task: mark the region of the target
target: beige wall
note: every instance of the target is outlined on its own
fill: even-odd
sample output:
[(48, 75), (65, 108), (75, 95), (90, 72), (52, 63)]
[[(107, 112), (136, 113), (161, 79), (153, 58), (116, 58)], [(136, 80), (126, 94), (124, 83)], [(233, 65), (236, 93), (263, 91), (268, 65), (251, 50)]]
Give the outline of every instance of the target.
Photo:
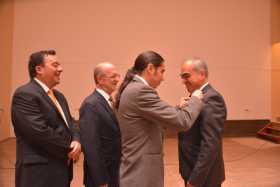
[(280, 86), (279, 82), (280, 78), (280, 0), (272, 0), (271, 11), (271, 30), (272, 56), (272, 61), (271, 70), (272, 68), (271, 75), (271, 100), (272, 120), (275, 121), (280, 121)]
[(185, 93), (178, 75), (180, 62), (188, 57), (199, 56), (208, 61), (210, 72), (210, 82), (224, 95), (228, 108), (228, 119), (259, 119), (271, 117), (270, 67), (271, 63), (270, 20), (270, 1), (258, 0), (169, 0), (164, 1), (156, 0), (145, 0), (137, 1), (125, 0), (115, 1), (107, 0), (97, 1), (85, 0), (81, 1), (71, 0), (46, 0), (42, 1), (32, 0), (15, 0), (14, 38), (13, 49), (13, 90), (28, 80), (28, 76), (26, 68), (26, 62), (29, 55), (32, 51), (48, 48), (55, 48), (64, 67), (64, 71), (60, 88), (65, 94), (69, 100), (72, 112), (76, 115), (81, 102), (93, 89), (92, 69), (99, 61), (110, 61), (116, 64), (123, 75), (128, 67), (130, 67), (137, 54), (148, 49), (156, 50), (165, 57), (167, 66), (166, 79), (159, 89), (159, 94), (170, 103), (176, 104), (179, 98)]
[(0, 60), (0, 141), (10, 136), (10, 99), (12, 79), (12, 53), (13, 19), (13, 0), (1, 0), (0, 3)]
[(280, 0), (271, 0), (271, 43), (274, 44), (279, 43), (280, 41), (280, 10)]

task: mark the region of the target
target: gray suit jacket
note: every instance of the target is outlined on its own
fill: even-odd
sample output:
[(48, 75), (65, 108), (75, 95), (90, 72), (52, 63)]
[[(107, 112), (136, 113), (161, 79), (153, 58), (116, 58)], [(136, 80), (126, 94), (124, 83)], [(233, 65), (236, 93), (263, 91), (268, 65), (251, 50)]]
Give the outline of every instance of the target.
[(144, 84), (141, 80), (135, 77), (124, 90), (121, 96), (119, 108), (117, 114), (122, 136), (122, 155), (120, 171), (120, 187), (164, 187), (164, 181), (163, 148), (163, 128), (170, 126), (177, 126), (185, 130), (189, 129), (197, 117), (202, 107), (202, 102), (195, 97), (191, 98), (187, 106), (180, 109), (175, 108), (169, 105), (160, 99), (156, 91), (152, 88)]

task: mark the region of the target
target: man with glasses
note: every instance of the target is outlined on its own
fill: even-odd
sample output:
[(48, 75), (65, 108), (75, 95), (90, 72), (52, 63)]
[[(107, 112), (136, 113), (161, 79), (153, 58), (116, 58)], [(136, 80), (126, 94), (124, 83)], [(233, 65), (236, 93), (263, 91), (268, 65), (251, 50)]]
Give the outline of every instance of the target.
[(84, 100), (80, 109), (80, 120), (81, 138), (82, 146), (85, 158), (84, 161), (84, 183), (86, 187), (119, 187), (119, 171), (121, 152), (121, 136), (118, 123), (114, 113), (114, 106), (112, 98), (112, 94), (116, 89), (120, 77), (114, 65), (106, 62), (97, 65), (94, 70), (94, 77), (96, 88), (93, 93)]

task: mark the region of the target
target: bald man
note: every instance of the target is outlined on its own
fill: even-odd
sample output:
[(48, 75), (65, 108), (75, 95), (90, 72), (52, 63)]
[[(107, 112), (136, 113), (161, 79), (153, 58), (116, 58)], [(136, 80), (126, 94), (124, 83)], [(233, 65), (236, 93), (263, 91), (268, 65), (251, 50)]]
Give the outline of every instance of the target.
[(93, 93), (84, 100), (80, 109), (80, 125), (81, 141), (84, 154), (84, 183), (86, 187), (119, 187), (119, 169), (121, 153), (121, 138), (119, 126), (113, 111), (113, 106), (111, 94), (116, 90), (120, 77), (113, 64), (105, 62), (97, 65), (94, 70), (94, 77), (96, 88)]
[(198, 117), (189, 131), (179, 132), (179, 167), (180, 173), (185, 182), (185, 187), (220, 187), (225, 178), (224, 162), (223, 159), (222, 135), (227, 114), (225, 102), (221, 94), (212, 87), (208, 82), (208, 68), (206, 62), (198, 58), (194, 58), (184, 62), (181, 67), (181, 76), (183, 84), (185, 85), (189, 93), (193, 93), (197, 89), (201, 90), (203, 94), (203, 107)]

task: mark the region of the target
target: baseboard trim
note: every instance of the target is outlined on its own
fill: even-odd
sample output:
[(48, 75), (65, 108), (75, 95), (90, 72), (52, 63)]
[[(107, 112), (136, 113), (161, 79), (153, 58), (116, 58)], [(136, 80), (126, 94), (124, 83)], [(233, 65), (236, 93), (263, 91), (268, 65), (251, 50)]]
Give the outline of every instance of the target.
[[(227, 120), (225, 123), (225, 127), (223, 135), (225, 137), (239, 137), (256, 136), (258, 131), (263, 128), (263, 127), (269, 123), (270, 123), (270, 119), (256, 119), (252, 120)], [(166, 130), (165, 137), (168, 138), (172, 138), (177, 137), (177, 133), (178, 129), (173, 128), (169, 128)]]
[(0, 144), (5, 142), (11, 139), (15, 138), (16, 137), (10, 137), (0, 140)]
[(258, 131), (264, 127), (266, 125), (270, 123), (270, 120), (268, 119), (256, 119), (252, 120), (227, 120), (225, 123), (224, 136), (229, 137), (234, 137), (251, 136), (256, 136)]

